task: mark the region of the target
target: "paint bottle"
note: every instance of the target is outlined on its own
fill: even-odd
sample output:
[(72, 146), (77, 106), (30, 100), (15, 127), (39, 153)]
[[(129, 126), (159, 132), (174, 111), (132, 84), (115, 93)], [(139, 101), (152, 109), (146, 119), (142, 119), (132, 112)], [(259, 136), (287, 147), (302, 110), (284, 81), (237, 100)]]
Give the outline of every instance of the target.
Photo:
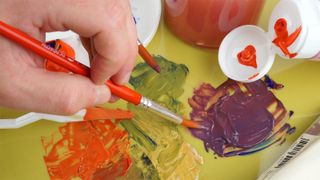
[[(320, 60), (320, 0), (281, 0), (275, 7), (272, 12), (269, 22), (268, 32), (266, 32), (260, 27), (250, 25), (242, 26), (233, 30), (226, 36), (221, 45), (219, 51), (219, 63), (222, 70), (229, 78), (243, 82), (250, 82), (255, 81), (266, 75), (271, 68), (276, 54), (287, 59), (294, 59), (298, 58)], [(239, 60), (239, 54), (244, 52), (248, 46), (253, 46), (254, 50), (249, 51), (254, 54), (245, 55), (248, 57), (254, 57), (254, 58), (243, 59), (241, 55)], [(252, 64), (256, 64), (255, 68)]]
[(310, 127), (294, 142), (292, 144), (288, 150), (282, 155), (266, 170), (261, 174), (257, 180), (279, 180), (288, 179), (292, 180), (311, 179), (319, 179), (319, 170), (320, 160), (319, 156), (320, 146), (320, 117), (318, 117)]
[(245, 1), (237, 0), (170, 0), (164, 0), (164, 14), (165, 22), (173, 33), (181, 39), (191, 44), (203, 47), (218, 48), (224, 37), (233, 29), (242, 25), (249, 24), (256, 24), (262, 8), (264, 4), (264, 0), (249, 0)]

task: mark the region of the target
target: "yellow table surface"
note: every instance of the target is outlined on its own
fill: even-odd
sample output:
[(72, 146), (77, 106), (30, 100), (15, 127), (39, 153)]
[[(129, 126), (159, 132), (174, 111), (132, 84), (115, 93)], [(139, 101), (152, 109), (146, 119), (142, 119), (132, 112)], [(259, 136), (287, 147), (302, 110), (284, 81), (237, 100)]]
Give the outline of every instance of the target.
[[(287, 109), (295, 112), (294, 116), (290, 119), (290, 123), (297, 128), (296, 132), (292, 135), (288, 136), (286, 143), (280, 146), (274, 146), (253, 155), (214, 159), (212, 152), (207, 153), (201, 141), (193, 137), (184, 129), (180, 128), (187, 141), (192, 144), (204, 159), (204, 164), (201, 170), (200, 179), (239, 180), (249, 180), (254, 179), (264, 170), (275, 161), (306, 128), (313, 122), (320, 112), (320, 62), (316, 62), (303, 60), (285, 60), (277, 57), (275, 62), (269, 74), (274, 80), (285, 85), (285, 88), (276, 92), (276, 96), (282, 101)], [(16, 130), (0, 130), (0, 179), (13, 179), (17, 180), (36, 179), (49, 179), (48, 174), (43, 159), (44, 150), (40, 141), (40, 137), (55, 131), (62, 124), (45, 121), (41, 121)], [(218, 64), (217, 55), (217, 51), (208, 49), (197, 48), (189, 45), (176, 38), (168, 29), (162, 20), (157, 33), (148, 48), (154, 54), (159, 54), (172, 61), (185, 64), (190, 70), (184, 89), (186, 90), (180, 100), (187, 105), (187, 99), (192, 96), (193, 89), (204, 82), (211, 83), (215, 88), (227, 79), (221, 71)], [(276, 0), (267, 0), (264, 7), (260, 20), (258, 24), (265, 29), (267, 29), (268, 23), (268, 19), (273, 8), (278, 1)], [(3, 108), (0, 108), (0, 118), (16, 117), (24, 113)], [(125, 102), (119, 102), (116, 106), (124, 107)], [(189, 107), (186, 112), (191, 112)]]

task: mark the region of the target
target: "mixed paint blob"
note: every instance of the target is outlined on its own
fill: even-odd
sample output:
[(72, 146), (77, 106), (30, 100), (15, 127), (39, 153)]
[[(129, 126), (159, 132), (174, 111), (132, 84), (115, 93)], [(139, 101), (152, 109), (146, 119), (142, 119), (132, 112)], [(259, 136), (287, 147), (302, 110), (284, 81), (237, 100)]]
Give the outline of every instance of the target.
[[(207, 129), (191, 130), (192, 134), (196, 137), (202, 140), (207, 151), (211, 149), (219, 156), (225, 156), (244, 155), (259, 151), (275, 143), (284, 141), (286, 135), (291, 133), (295, 130), (290, 125), (286, 123), (290, 115), (290, 113), (268, 88), (267, 84), (261, 80), (250, 83), (240, 83), (232, 80), (228, 80), (217, 88), (215, 88), (209, 84), (203, 84), (194, 91), (193, 97), (189, 99), (189, 103), (192, 108), (190, 116), (192, 120), (196, 121)], [(273, 87), (278, 85), (268, 79), (268, 83)]]
[[(140, 178), (147, 179), (195, 179), (199, 176), (202, 159), (196, 150), (183, 138), (176, 125), (152, 113), (150, 113), (136, 106), (129, 104), (128, 109), (135, 114), (134, 118), (130, 121), (121, 122), (127, 131), (132, 139), (132, 143), (131, 148), (134, 165), (139, 170)], [(158, 103), (179, 114), (183, 113), (183, 105), (178, 99), (184, 92), (183, 88), (188, 72), (188, 68), (184, 65), (180, 64), (176, 64), (167, 60), (160, 56), (154, 56), (161, 68), (161, 74), (158, 74), (145, 63), (138, 64), (133, 71), (130, 83), (136, 91)]]
[[(69, 123), (62, 126), (54, 134), (41, 138), (45, 152), (44, 161), (51, 179), (71, 179), (75, 178), (90, 179), (198, 179), (203, 160), (199, 154), (183, 137), (176, 124), (170, 122), (137, 106), (128, 104), (128, 111), (99, 108), (88, 109), (83, 122)], [(193, 96), (189, 99), (189, 103), (192, 108), (191, 119), (201, 124), (205, 128), (196, 130), (191, 130), (192, 134), (203, 141), (207, 151), (212, 150), (218, 155), (225, 157), (250, 154), (263, 149), (273, 144), (284, 142), (286, 135), (295, 130), (286, 122), (291, 114), (270, 90), (270, 88), (279, 89), (284, 87), (276, 83), (267, 76), (264, 81), (257, 81), (253, 83), (243, 84), (229, 79), (217, 88), (205, 83), (196, 88)], [(159, 75), (145, 63), (138, 64), (133, 71), (130, 83), (136, 91), (166, 107), (172, 111), (179, 114), (186, 113), (183, 105), (178, 99), (184, 92), (183, 87), (189, 71), (185, 65), (173, 63), (160, 56), (154, 56), (162, 70)]]

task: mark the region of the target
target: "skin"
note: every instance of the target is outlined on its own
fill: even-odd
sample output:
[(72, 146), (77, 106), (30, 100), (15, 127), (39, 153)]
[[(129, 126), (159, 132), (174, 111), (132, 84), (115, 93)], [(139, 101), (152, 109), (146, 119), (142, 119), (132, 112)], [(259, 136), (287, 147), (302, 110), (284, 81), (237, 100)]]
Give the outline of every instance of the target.
[(83, 77), (79, 75), (70, 75), (65, 73), (49, 72), (43, 69), (43, 58), (38, 56), (0, 36), (0, 106), (4, 106), (22, 110), (69, 115), (74, 113), (83, 108), (95, 106), (106, 102), (112, 100), (109, 89), (103, 83), (105, 79), (110, 79), (117, 84), (124, 84), (128, 82), (138, 51), (136, 42), (137, 36), (136, 29), (132, 17), (129, 0), (58, 0), (54, 1), (48, 0), (0, 0), (0, 19), (6, 23), (19, 29), (31, 36), (39, 40), (44, 42), (45, 38), (45, 32), (72, 30), (80, 35), (83, 43), (90, 55), (91, 59), (91, 78)]

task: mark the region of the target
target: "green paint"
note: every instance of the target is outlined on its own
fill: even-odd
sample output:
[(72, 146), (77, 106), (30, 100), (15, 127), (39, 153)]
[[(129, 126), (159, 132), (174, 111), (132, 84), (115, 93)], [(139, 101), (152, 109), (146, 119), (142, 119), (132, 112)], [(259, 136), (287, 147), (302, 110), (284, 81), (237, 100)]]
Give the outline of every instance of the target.
[[(121, 123), (128, 132), (133, 141), (132, 150), (134, 165), (141, 170), (141, 176), (145, 178), (159, 179), (175, 179), (181, 176), (187, 177), (193, 179), (197, 177), (202, 160), (191, 146), (186, 143), (178, 130), (176, 125), (152, 113), (147, 112), (139, 107), (132, 105), (128, 105), (128, 109), (136, 115), (132, 121), (125, 121)], [(169, 61), (160, 56), (154, 56), (161, 68), (161, 73), (160, 75), (155, 72), (148, 66), (144, 63), (138, 64), (134, 70), (130, 82), (137, 92), (161, 104), (171, 110), (179, 114), (182, 112), (182, 104), (178, 99), (184, 91), (182, 87), (186, 79), (188, 72), (188, 68), (184, 65), (179, 65)]]

